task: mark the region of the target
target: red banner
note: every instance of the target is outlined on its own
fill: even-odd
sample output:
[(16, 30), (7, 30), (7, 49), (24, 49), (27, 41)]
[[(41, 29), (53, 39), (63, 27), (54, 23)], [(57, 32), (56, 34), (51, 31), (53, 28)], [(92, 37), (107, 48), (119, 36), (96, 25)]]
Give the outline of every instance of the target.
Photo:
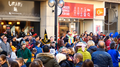
[(65, 2), (65, 4), (63, 8), (62, 9), (62, 14), (58, 17), (63, 17), (74, 18), (78, 18), (89, 19), (93, 19), (93, 11), (94, 7), (93, 9), (94, 6), (90, 4), (85, 4), (71, 3)]

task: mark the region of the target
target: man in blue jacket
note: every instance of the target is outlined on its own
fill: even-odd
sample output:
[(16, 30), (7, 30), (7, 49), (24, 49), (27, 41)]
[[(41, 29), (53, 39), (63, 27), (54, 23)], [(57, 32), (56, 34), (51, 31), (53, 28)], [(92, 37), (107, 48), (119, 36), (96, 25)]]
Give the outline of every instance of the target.
[(118, 63), (118, 59), (119, 53), (116, 49), (115, 51), (115, 42), (111, 42), (113, 43), (110, 43), (110, 47), (111, 49), (107, 52), (111, 55), (112, 59), (113, 65), (115, 67), (119, 67)]
[(96, 46), (98, 47), (97, 51), (92, 53), (92, 60), (94, 64), (96, 64), (100, 67), (113, 67), (112, 59), (111, 58), (110, 54), (109, 54), (106, 52), (105, 51), (104, 46), (105, 48), (105, 44), (104, 41), (99, 41), (98, 45)]

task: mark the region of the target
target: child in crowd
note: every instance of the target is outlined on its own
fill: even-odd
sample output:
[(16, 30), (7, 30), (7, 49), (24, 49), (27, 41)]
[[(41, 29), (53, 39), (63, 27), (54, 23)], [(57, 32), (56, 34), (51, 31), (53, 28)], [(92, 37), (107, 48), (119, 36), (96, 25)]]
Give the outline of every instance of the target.
[(17, 57), (16, 54), (16, 48), (13, 46), (11, 46), (12, 50), (11, 57), (14, 61)]
[(35, 56), (39, 53), (42, 53), (42, 48), (40, 46), (40, 42), (36, 42), (36, 47), (35, 48), (37, 49), (37, 53), (36, 51)]
[(35, 54), (37, 51), (34, 47), (32, 50), (32, 56), (31, 61), (32, 63), (35, 58)]

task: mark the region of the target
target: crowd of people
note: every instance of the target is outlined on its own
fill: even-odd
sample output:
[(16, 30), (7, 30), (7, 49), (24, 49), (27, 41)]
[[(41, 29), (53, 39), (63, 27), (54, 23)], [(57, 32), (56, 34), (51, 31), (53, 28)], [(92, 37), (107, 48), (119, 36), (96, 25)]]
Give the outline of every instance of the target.
[[(36, 35), (34, 36), (30, 34), (31, 35), (25, 35), (24, 32), (21, 32), (19, 37), (9, 35), (1, 33), (0, 36), (0, 67), (119, 67), (119, 60), (120, 42), (120, 35), (116, 32), (115, 34), (111, 33), (108, 36), (103, 34), (103, 32), (102, 32), (99, 34), (93, 34), (91, 31), (89, 35), (86, 30), (82, 35), (78, 35), (76, 30), (72, 31), (74, 32), (67, 31), (66, 35), (60, 37), (57, 42), (55, 41), (53, 36), (50, 37), (50, 43), (45, 44), (40, 36)], [(47, 39), (46, 41), (48, 41)]]

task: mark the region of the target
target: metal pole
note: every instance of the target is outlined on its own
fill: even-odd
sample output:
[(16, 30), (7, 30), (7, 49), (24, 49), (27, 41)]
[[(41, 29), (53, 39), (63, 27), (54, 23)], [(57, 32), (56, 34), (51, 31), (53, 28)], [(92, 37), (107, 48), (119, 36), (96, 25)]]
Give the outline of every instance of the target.
[(55, 0), (56, 4), (55, 5), (55, 33), (54, 31), (55, 35), (55, 41), (57, 41), (57, 3), (58, 5), (57, 0)]

